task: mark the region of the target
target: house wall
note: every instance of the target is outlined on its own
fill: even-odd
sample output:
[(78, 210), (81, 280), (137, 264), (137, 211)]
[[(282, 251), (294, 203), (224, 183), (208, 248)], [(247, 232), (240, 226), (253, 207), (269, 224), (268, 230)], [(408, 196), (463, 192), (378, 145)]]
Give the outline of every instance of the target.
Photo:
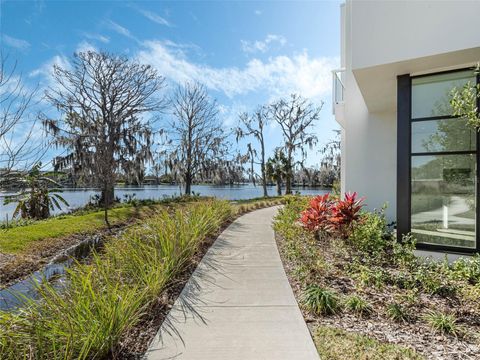
[(434, 71), (451, 67), (461, 67), (473, 64), (480, 59), (480, 38), (478, 32), (478, 19), (480, 15), (480, 1), (355, 1), (347, 0), (341, 8), (341, 63), (346, 69), (344, 76), (345, 89), (341, 115), (342, 131), (342, 191), (356, 191), (365, 198), (369, 210), (380, 208), (384, 203), (388, 203), (387, 215), (390, 220), (396, 220), (397, 159), (396, 80), (397, 75)]
[(477, 47), (479, 46), (479, 34), (478, 27), (480, 16), (480, 1), (437, 1), (352, 1), (348, 0), (347, 5), (351, 14), (351, 36), (350, 43), (352, 50), (352, 69), (357, 69), (396, 62)]
[(387, 215), (391, 220), (395, 220), (396, 168), (396, 114), (392, 112), (370, 113), (359, 88), (352, 70), (351, 23), (351, 13), (348, 2), (343, 8), (341, 14), (341, 23), (344, 30), (342, 34), (342, 64), (346, 69), (344, 76), (345, 91), (344, 96), (344, 126), (342, 130), (342, 192), (351, 192), (356, 191), (360, 196), (365, 196), (368, 209), (379, 209), (386, 203), (388, 204)]
[(387, 202), (387, 215), (390, 220), (395, 220), (396, 206), (396, 112), (369, 113), (351, 70), (346, 74), (345, 107), (345, 122), (343, 150), (342, 158), (344, 169), (343, 191), (355, 191), (366, 198), (367, 207), (371, 210), (380, 208)]

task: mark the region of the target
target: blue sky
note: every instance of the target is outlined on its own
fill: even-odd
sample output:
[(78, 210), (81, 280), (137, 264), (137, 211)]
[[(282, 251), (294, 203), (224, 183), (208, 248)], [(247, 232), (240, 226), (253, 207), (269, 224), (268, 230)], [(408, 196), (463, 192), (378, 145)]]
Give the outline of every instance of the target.
[[(1, 1), (1, 50), (17, 60), (24, 82), (29, 86), (48, 87), (53, 63), (66, 66), (74, 51), (94, 49), (124, 54), (132, 58), (155, 66), (168, 80), (170, 87), (188, 80), (196, 80), (204, 83), (220, 106), (220, 116), (226, 128), (235, 126), (239, 112), (252, 110), (258, 105), (295, 92), (310, 98), (315, 104), (325, 101), (320, 120), (315, 130), (322, 145), (334, 136), (333, 129), (339, 129), (331, 113), (331, 69), (339, 66), (339, 1), (285, 2), (218, 2), (102, 1)], [(268, 151), (281, 143), (280, 130), (272, 125), (268, 130)], [(307, 161), (309, 165), (318, 164), (320, 156), (316, 151), (311, 151)]]

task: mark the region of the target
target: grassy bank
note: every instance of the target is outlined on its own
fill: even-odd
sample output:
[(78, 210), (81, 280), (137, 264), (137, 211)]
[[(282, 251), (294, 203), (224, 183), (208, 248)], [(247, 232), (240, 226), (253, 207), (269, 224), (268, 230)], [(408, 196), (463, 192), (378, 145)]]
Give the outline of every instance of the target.
[[(93, 211), (95, 212), (58, 216), (47, 220), (39, 221), (26, 225), (0, 230), (0, 252), (15, 254), (26, 250), (36, 242), (47, 238), (51, 239), (56, 238), (63, 237), (78, 233), (90, 233), (105, 228), (104, 216), (103, 211)], [(138, 206), (123, 206), (109, 210), (109, 218), (112, 226), (129, 220), (133, 218), (139, 218), (144, 217), (152, 213), (160, 205)]]
[(178, 208), (160, 209), (152, 216), (127, 230), (120, 238), (109, 241), (101, 255), (95, 255), (91, 264), (77, 265), (69, 271), (66, 288), (59, 293), (49, 284), (43, 284), (42, 299), (17, 313), (0, 313), (0, 358), (5, 359), (33, 358), (38, 359), (84, 359), (113, 357), (119, 354), (122, 337), (146, 315), (149, 309), (162, 295), (188, 265), (206, 238), (216, 233), (224, 223), (233, 217), (236, 211), (228, 202), (211, 200), (187, 204)]
[(351, 232), (346, 239), (328, 232), (316, 233), (303, 228), (299, 222), (300, 213), (308, 207), (308, 200), (292, 197), (279, 213), (274, 224), (280, 251), (288, 276), (317, 345), (321, 357), (327, 359), (456, 359), (459, 353), (466, 358), (476, 358), (480, 351), (480, 256), (450, 264), (443, 262), (437, 263), (416, 258), (413, 253), (415, 246), (413, 238), (408, 238), (402, 243), (397, 242), (388, 230), (386, 218), (380, 213), (362, 213), (357, 221), (352, 224)]
[[(42, 240), (61, 238), (80, 233), (91, 233), (105, 228), (104, 217), (103, 211), (99, 210), (91, 210), (89, 211), (80, 211), (73, 214), (56, 216), (50, 219), (33, 222), (25, 225), (4, 229), (0, 229), (0, 253), (16, 254), (26, 252)], [(152, 202), (148, 205), (122, 205), (112, 209), (108, 212), (111, 225), (117, 225), (131, 220), (146, 218), (164, 206), (195, 201), (202, 199), (181, 197), (158, 202)], [(232, 204), (239, 212), (249, 211), (258, 208), (279, 204), (283, 201), (283, 197), (270, 197), (268, 198), (260, 198), (245, 200), (233, 201)]]

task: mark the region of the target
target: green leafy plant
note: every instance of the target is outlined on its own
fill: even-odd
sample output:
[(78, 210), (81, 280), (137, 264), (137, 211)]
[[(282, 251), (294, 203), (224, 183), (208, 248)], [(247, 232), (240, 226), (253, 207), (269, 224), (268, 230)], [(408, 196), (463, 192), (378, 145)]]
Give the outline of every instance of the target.
[(47, 219), (50, 215), (50, 211), (57, 209), (61, 210), (61, 205), (69, 206), (68, 202), (60, 195), (61, 191), (58, 187), (62, 187), (57, 182), (41, 174), (41, 162), (34, 165), (30, 171), (26, 174), (18, 172), (11, 174), (8, 181), (12, 184), (21, 188), (20, 192), (6, 197), (4, 201), (5, 205), (11, 203), (18, 203), (13, 213), (14, 218), (19, 216), (24, 219)]
[(383, 254), (388, 244), (386, 238), (386, 232), (387, 224), (385, 216), (383, 212), (363, 213), (349, 237), (349, 243), (362, 252), (370, 254), (370, 257), (378, 258)]
[(386, 313), (388, 317), (389, 318), (394, 321), (399, 322), (406, 322), (410, 321), (411, 317), (408, 311), (405, 307), (398, 303), (394, 302), (394, 303), (389, 304), (386, 309)]
[(404, 234), (401, 242), (395, 241), (393, 244), (393, 258), (396, 264), (404, 266), (409, 266), (416, 263), (417, 258), (414, 254), (414, 250), (416, 249), (416, 239), (410, 234)]
[(373, 309), (371, 305), (366, 300), (361, 297), (357, 295), (350, 295), (346, 300), (344, 304), (345, 308), (350, 311), (358, 315), (364, 316), (365, 315), (370, 315), (373, 311)]
[(383, 269), (379, 267), (371, 267), (363, 265), (359, 265), (355, 271), (352, 276), (355, 279), (363, 286), (373, 286), (380, 289), (390, 280), (389, 274)]
[(461, 258), (456, 261), (448, 268), (450, 277), (456, 280), (464, 280), (472, 285), (476, 285), (480, 283), (480, 254), (477, 254), (472, 257), (468, 259)]
[(457, 318), (452, 314), (446, 314), (441, 312), (433, 311), (429, 311), (424, 317), (426, 321), (431, 327), (435, 332), (441, 333), (445, 334), (458, 335), (459, 331), (457, 324)]
[[(475, 84), (470, 81), (469, 80), (461, 89), (453, 88), (450, 94), (450, 104), (453, 111), (453, 115), (466, 118), (469, 126), (478, 131), (480, 130), (480, 116), (477, 104), (478, 98), (480, 98), (480, 84)], [(473, 73), (477, 74), (480, 72), (480, 62)]]
[(322, 315), (329, 315), (334, 314), (340, 311), (340, 303), (337, 295), (333, 292), (317, 285), (309, 285), (304, 292), (302, 296), (302, 302), (306, 309), (310, 311), (315, 314)]
[(78, 264), (69, 270), (65, 284), (61, 291), (52, 283), (42, 283), (39, 302), (33, 299), (19, 312), (0, 311), (0, 359), (11, 360), (28, 358), (35, 359), (91, 359), (118, 358), (119, 341), (126, 331), (139, 322), (144, 315), (165, 291), (192, 262), (193, 257), (207, 237), (215, 234), (233, 214), (233, 209), (227, 201), (205, 201), (161, 210), (138, 225), (129, 229), (113, 241), (107, 241), (101, 254), (94, 254), (91, 264)]

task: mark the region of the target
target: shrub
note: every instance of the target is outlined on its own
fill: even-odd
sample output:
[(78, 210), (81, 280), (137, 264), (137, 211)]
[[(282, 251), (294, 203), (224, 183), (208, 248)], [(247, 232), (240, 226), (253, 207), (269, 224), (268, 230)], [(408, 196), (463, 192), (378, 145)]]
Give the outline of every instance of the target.
[(362, 214), (356, 226), (351, 233), (349, 238), (351, 245), (361, 251), (372, 255), (376, 258), (384, 251), (388, 244), (385, 239), (386, 225), (386, 220), (383, 213), (373, 212), (375, 213), (366, 213)]
[(333, 199), (327, 194), (315, 197), (311, 199), (308, 208), (301, 212), (300, 216), (300, 220), (302, 224), (307, 230), (317, 232), (328, 231), (339, 235), (344, 238), (349, 235), (355, 222), (359, 219), (361, 209), (363, 206), (363, 198), (357, 200), (357, 193), (346, 193), (344, 199)]
[(384, 269), (377, 267), (370, 267), (362, 265), (358, 265), (353, 274), (352, 277), (358, 281), (359, 281), (362, 286), (374, 286), (377, 288), (381, 288), (390, 280), (390, 276)]
[(394, 302), (394, 303), (389, 304), (386, 309), (386, 313), (389, 318), (394, 321), (399, 322), (408, 322), (411, 318), (410, 314), (406, 308), (399, 304)]
[(476, 254), (476, 255), (469, 259), (462, 258), (454, 262), (450, 267), (449, 271), (450, 277), (456, 280), (463, 280), (468, 282), (473, 285), (480, 284), (480, 254)]
[(363, 204), (364, 198), (357, 199), (357, 192), (347, 193), (346, 192), (344, 200), (339, 200), (332, 205), (330, 210), (332, 215), (328, 218), (331, 226), (335, 231), (343, 237), (347, 237), (351, 232), (353, 224), (359, 219), (361, 210), (364, 205)]
[(317, 285), (309, 285), (306, 289), (302, 297), (302, 302), (306, 309), (310, 311), (315, 314), (322, 315), (329, 315), (337, 313), (340, 309), (340, 305), (339, 300), (336, 294), (331, 291), (321, 287)]
[(354, 313), (358, 315), (369, 315), (373, 312), (373, 308), (372, 307), (366, 300), (359, 296), (355, 295), (350, 295), (345, 302), (345, 308)]
[(459, 330), (457, 324), (456, 325), (457, 320), (454, 315), (446, 314), (441, 312), (431, 311), (424, 316), (426, 321), (435, 332), (454, 335), (457, 336)]
[(416, 263), (416, 258), (414, 254), (414, 251), (416, 247), (416, 239), (410, 234), (405, 234), (402, 238), (402, 242), (395, 241), (393, 244), (393, 258), (396, 264), (399, 265), (408, 266)]
[(307, 230), (312, 231), (323, 231), (327, 229), (330, 224), (329, 220), (332, 202), (329, 198), (329, 194), (325, 194), (312, 198), (309, 203), (309, 207), (301, 213), (300, 221)]

